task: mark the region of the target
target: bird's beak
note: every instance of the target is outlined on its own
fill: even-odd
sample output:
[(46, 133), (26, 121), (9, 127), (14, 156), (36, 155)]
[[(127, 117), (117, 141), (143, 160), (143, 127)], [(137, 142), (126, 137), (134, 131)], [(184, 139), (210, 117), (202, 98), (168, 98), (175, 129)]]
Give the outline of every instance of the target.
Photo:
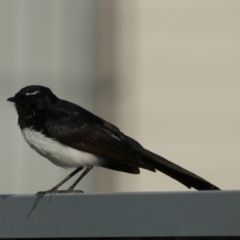
[(15, 97), (11, 97), (7, 99), (7, 101), (14, 102), (16, 102), (16, 98)]

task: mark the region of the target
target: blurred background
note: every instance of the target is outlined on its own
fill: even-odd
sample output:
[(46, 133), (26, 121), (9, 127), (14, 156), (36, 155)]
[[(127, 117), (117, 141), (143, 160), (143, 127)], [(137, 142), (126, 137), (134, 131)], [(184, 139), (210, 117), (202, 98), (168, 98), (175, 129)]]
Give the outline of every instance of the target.
[[(223, 189), (240, 189), (240, 183), (240, 60), (240, 1), (209, 0), (171, 0), (70, 0), (1, 0), (0, 5), (0, 105), (1, 112), (0, 137), (1, 158), (0, 166), (0, 193), (33, 193), (51, 188), (71, 171), (59, 168), (33, 151), (24, 140), (17, 125), (17, 115), (13, 105), (5, 99), (14, 95), (19, 89), (28, 85), (37, 84), (50, 87), (57, 96), (76, 103), (118, 126), (123, 132), (139, 141), (143, 146), (204, 178)], [(181, 184), (159, 172), (154, 173), (142, 170), (140, 175), (133, 175), (97, 168), (84, 178), (78, 188), (88, 192), (147, 191), (169, 191), (188, 190)], [(73, 183), (74, 179), (64, 186)]]

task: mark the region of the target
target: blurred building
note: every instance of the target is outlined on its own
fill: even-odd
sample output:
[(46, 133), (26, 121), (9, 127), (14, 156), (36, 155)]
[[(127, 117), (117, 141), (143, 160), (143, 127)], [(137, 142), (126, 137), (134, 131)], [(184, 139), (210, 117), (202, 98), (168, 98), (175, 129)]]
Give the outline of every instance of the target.
[[(76, 103), (118, 126), (126, 134), (136, 139), (145, 147), (208, 180), (223, 189), (239, 189), (240, 164), (238, 160), (240, 153), (240, 112), (239, 108), (240, 70), (239, 66), (240, 46), (240, 28), (239, 1), (205, 0), (198, 1), (116, 0), (73, 0), (69, 1), (59, 0), (1, 0), (0, 5), (0, 66), (1, 142), (0, 193), (32, 193), (50, 188), (68, 174), (70, 170), (60, 169), (36, 153), (25, 143), (17, 126), (17, 115), (11, 103), (6, 102), (6, 98), (11, 96), (24, 86), (35, 84), (48, 86), (60, 97)], [(142, 170), (140, 175), (133, 175), (106, 170), (98, 168), (92, 171), (81, 183), (78, 187), (88, 192), (95, 191), (163, 191), (187, 190), (184, 186), (159, 172), (155, 174)]]

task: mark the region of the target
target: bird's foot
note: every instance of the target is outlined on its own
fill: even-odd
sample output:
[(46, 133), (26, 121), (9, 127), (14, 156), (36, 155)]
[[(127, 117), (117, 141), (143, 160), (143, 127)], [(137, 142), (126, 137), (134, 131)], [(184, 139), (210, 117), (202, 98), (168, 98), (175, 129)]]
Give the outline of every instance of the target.
[(57, 191), (57, 189), (49, 189), (51, 190), (44, 191), (40, 191), (35, 194), (35, 196), (41, 197), (45, 195), (46, 194), (55, 194)]
[(54, 189), (52, 189), (45, 191), (40, 191), (35, 194), (35, 196), (42, 197), (46, 194), (52, 194), (67, 193), (85, 193), (81, 190), (75, 190), (71, 189), (63, 190), (59, 190), (52, 188)]
[(58, 193), (85, 193), (81, 190), (78, 190), (68, 189), (66, 190), (60, 190), (56, 192)]

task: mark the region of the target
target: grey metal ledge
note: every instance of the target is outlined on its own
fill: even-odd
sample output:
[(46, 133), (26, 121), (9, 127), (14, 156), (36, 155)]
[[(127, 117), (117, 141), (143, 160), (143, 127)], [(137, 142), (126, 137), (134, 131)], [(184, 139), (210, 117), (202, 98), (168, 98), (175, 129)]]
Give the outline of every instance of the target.
[(49, 195), (39, 199), (31, 195), (0, 195), (0, 238), (39, 238), (52, 237), (54, 238), (85, 237), (187, 237), (216, 236), (221, 237), (228, 236), (240, 236), (240, 191), (211, 191), (194, 192), (161, 192), (94, 194), (65, 194), (55, 195), (50, 197)]

